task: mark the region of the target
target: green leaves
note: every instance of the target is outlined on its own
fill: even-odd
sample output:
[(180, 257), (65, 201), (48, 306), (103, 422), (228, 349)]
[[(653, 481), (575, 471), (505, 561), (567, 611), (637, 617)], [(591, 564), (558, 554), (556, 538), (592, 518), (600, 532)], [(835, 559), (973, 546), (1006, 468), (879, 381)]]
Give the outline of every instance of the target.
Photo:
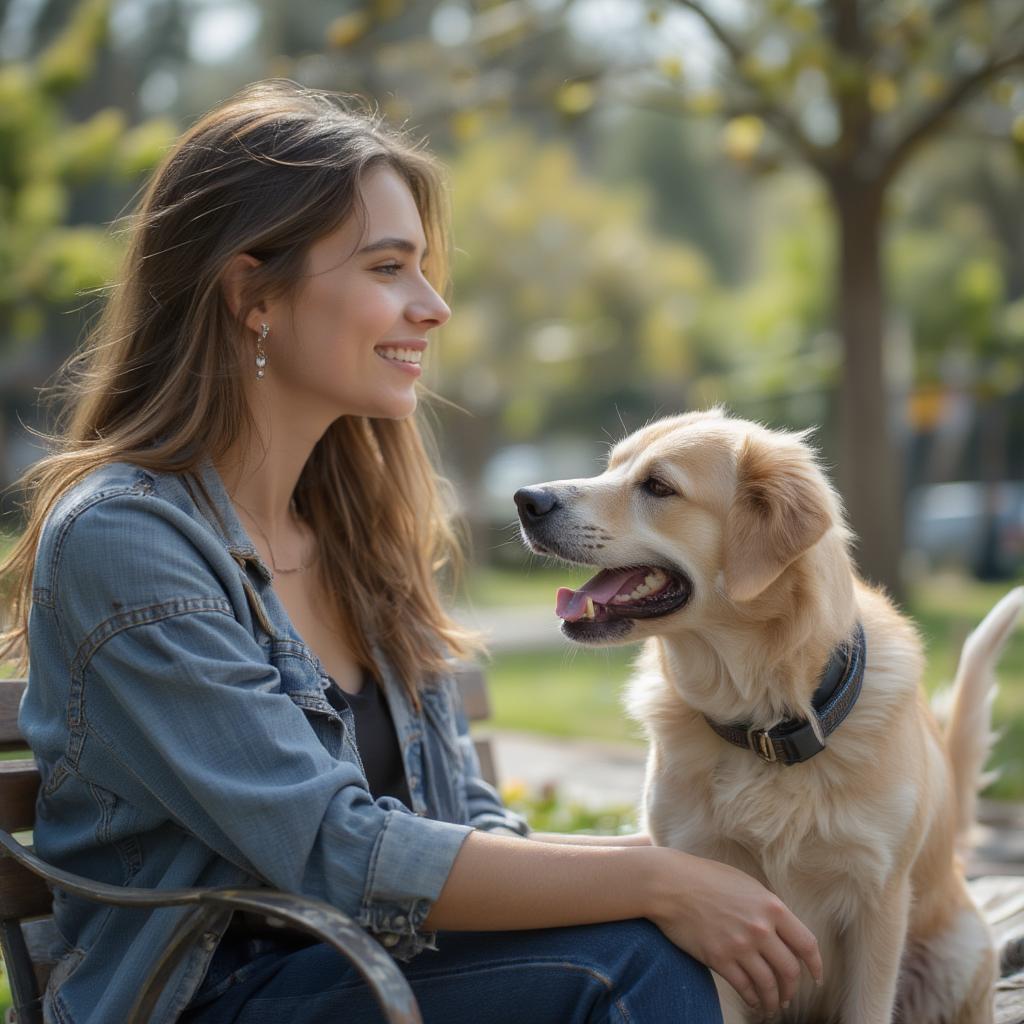
[(107, 34), (109, 0), (82, 0), (59, 35), (38, 55), (0, 67), (0, 348), (28, 344), (44, 330), (47, 307), (54, 306), (64, 313), (71, 302), (107, 284), (115, 274), (119, 247), (104, 227), (83, 223), (68, 224), (76, 191), (103, 183), (115, 184), (131, 180), (153, 167), (175, 135), (175, 125), (162, 118), (129, 128), (123, 110), (105, 107), (79, 122), (70, 121), (65, 106), (72, 93), (92, 75)]
[(65, 95), (86, 81), (94, 70), (97, 51), (106, 38), (110, 3), (106, 0), (83, 0), (74, 11), (70, 23), (58, 37), (36, 60), (36, 73), (38, 84), (44, 93), (56, 97)]

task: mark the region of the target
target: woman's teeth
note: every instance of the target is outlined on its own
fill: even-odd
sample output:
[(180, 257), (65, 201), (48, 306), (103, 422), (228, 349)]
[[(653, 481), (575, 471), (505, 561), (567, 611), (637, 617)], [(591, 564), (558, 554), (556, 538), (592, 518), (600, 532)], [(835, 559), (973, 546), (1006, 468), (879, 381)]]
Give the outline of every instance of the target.
[(422, 360), (423, 351), (401, 348), (379, 348), (374, 351), (384, 358), (389, 360), (420, 365)]

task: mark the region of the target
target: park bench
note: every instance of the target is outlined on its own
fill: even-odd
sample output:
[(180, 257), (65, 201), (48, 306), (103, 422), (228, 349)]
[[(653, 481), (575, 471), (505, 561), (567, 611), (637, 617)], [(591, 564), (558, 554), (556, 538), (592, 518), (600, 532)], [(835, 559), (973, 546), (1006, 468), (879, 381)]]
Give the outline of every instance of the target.
[[(52, 966), (48, 953), (53, 937), (51, 885), (104, 904), (149, 908), (175, 905), (192, 907), (143, 986), (126, 1024), (147, 1024), (161, 988), (193, 941), (238, 910), (260, 913), (286, 926), (311, 933), (349, 958), (372, 988), (387, 1024), (422, 1024), (413, 993), (394, 960), (380, 944), (342, 912), (322, 901), (266, 888), (216, 888), (173, 890), (147, 890), (101, 884), (55, 868), (34, 857), (31, 846), (18, 841), (16, 834), (32, 831), (39, 780), (34, 762), (29, 758), (0, 761), (0, 942), (15, 1004), (7, 1019), (18, 1024), (42, 1024), (41, 994)], [(975, 895), (993, 926), (1003, 954), (1005, 975), (1016, 965), (1017, 975), (1002, 980), (997, 1000), (996, 1024), (1024, 1024), (1024, 878), (985, 876), (972, 883)], [(18, 705), (27, 682), (22, 679), (0, 680), (0, 751), (27, 751), (17, 728)], [(468, 667), (457, 675), (470, 721), (485, 719), (490, 713), (485, 680), (480, 668)], [(488, 739), (475, 739), (484, 778), (496, 782), (493, 756)]]

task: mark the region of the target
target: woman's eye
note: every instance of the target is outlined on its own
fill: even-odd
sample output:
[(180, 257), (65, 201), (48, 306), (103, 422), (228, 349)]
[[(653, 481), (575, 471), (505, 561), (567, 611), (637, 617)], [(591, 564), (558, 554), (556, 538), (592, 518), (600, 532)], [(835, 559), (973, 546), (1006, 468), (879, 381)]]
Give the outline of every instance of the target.
[(640, 485), (647, 493), (657, 497), (667, 497), (676, 494), (674, 489), (662, 481), (655, 477), (649, 477)]
[(402, 264), (393, 263), (376, 267), (373, 269), (378, 272), (382, 272), (391, 276), (395, 276), (402, 268)]

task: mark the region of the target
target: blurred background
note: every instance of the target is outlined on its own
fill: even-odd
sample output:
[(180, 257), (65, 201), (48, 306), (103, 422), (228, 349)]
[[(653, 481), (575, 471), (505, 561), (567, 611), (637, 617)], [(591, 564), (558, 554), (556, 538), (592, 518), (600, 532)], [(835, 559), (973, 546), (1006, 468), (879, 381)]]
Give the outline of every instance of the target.
[[(50, 428), (38, 392), (77, 345), (113, 274), (121, 241), (112, 228), (169, 142), (198, 115), (253, 79), (275, 76), (374, 98), (391, 120), (424, 137), (450, 168), (455, 240), (453, 318), (442, 331), (424, 382), (449, 401), (432, 406), (444, 462), (471, 528), (473, 568), (458, 598), (459, 614), (490, 632), (493, 727), (510, 741), (543, 734), (601, 742), (641, 759), (643, 741), (618, 704), (634, 650), (571, 651), (556, 629), (554, 590), (586, 578), (528, 557), (517, 537), (511, 494), (525, 483), (599, 473), (608, 446), (653, 418), (715, 403), (774, 426), (811, 427), (860, 539), (857, 557), (865, 576), (884, 585), (920, 624), (929, 648), (929, 687), (950, 679), (963, 636), (1024, 571), (1024, 10), (1015, 0), (449, 0), (439, 3), (254, 0), (0, 0), (0, 487), (41, 454), (27, 426)], [(998, 797), (1024, 797), (1024, 641), (1017, 637), (1002, 664)], [(8, 487), (0, 500), (3, 531), (18, 533), (18, 495)], [(529, 800), (527, 766), (504, 771), (510, 794)]]

